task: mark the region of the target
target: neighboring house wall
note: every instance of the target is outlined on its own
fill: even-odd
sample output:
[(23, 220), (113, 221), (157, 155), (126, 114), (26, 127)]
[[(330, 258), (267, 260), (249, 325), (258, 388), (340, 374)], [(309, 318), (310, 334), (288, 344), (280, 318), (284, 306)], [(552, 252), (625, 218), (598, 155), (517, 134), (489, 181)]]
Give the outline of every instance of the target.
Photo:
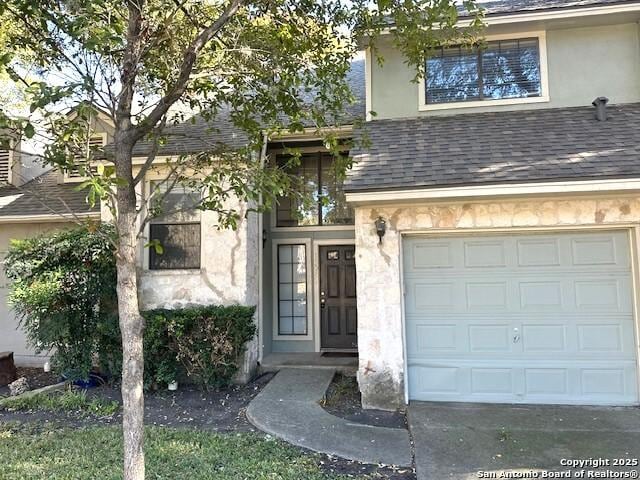
[[(4, 270), (0, 265), (0, 333), (0, 351), (13, 351), (15, 355), (15, 361), (17, 365), (26, 366), (41, 366), (44, 362), (46, 357), (36, 355), (32, 347), (28, 346), (25, 335), (20, 328), (18, 320), (13, 313), (7, 303), (9, 291), (9, 281), (4, 274)], [(9, 248), (11, 239), (22, 239), (36, 236), (51, 231), (72, 227), (73, 223), (39, 223), (37, 224), (0, 224), (0, 263), (4, 258)]]
[[(627, 103), (640, 101), (640, 44), (638, 23), (566, 29), (553, 29), (546, 32), (549, 90), (550, 102), (519, 104), (515, 101), (507, 105), (449, 109), (430, 111), (419, 111), (418, 84), (411, 82), (415, 74), (413, 69), (407, 65), (400, 52), (394, 49), (387, 39), (380, 43), (380, 52), (385, 59), (382, 67), (376, 61), (371, 61), (371, 109), (378, 114), (374, 119), (409, 117), (421, 115), (447, 115), (472, 112), (543, 108), (551, 108), (589, 105), (597, 96), (608, 96), (612, 103)], [(525, 32), (539, 29), (522, 27)], [(490, 38), (492, 30), (488, 28), (486, 35)], [(419, 82), (421, 89), (425, 83)]]
[[(398, 206), (360, 206), (356, 208), (356, 234), (358, 303), (359, 367), (358, 378), (365, 408), (396, 408), (404, 404), (404, 381), (403, 306), (401, 260), (401, 234), (421, 232), (449, 232), (454, 229), (459, 234), (477, 229), (515, 232), (519, 229), (544, 229), (548, 227), (575, 227), (615, 225), (637, 225), (640, 217), (640, 196), (605, 196), (598, 198), (571, 198), (484, 201), (437, 204), (409, 204)], [(387, 232), (380, 244), (375, 232), (374, 222), (379, 215), (387, 220)]]

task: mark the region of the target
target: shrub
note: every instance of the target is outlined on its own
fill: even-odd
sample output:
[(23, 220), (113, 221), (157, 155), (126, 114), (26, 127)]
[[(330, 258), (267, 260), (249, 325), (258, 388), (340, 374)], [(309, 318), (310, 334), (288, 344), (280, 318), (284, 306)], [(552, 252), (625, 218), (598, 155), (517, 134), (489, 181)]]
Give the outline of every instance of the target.
[(38, 352), (52, 352), (52, 366), (56, 372), (63, 373), (73, 380), (88, 378), (97, 348), (99, 326), (117, 321), (114, 312), (116, 305), (115, 279), (116, 275), (114, 250), (115, 234), (113, 227), (106, 224), (87, 224), (87, 225), (28, 239), (12, 241), (4, 266), (8, 278), (12, 280), (9, 301), (16, 313), (30, 345)]
[(244, 351), (246, 343), (254, 337), (256, 330), (253, 320), (255, 308), (237, 305), (232, 306), (206, 306), (172, 310), (156, 310), (143, 313), (146, 319), (145, 336), (145, 371), (147, 378), (147, 384), (158, 383), (166, 384), (184, 375), (204, 387), (228, 385), (237, 370), (239, 357)]
[[(9, 299), (20, 320), (29, 342), (39, 352), (53, 352), (52, 366), (57, 373), (63, 373), (71, 380), (87, 379), (96, 361), (102, 373), (116, 377), (121, 374), (122, 350), (117, 311), (115, 252), (115, 231), (109, 224), (88, 225), (30, 239), (13, 241), (5, 261), (6, 276), (13, 280)], [(166, 384), (186, 375), (202, 386), (220, 386), (229, 383), (237, 369), (237, 360), (256, 331), (253, 319), (255, 308), (236, 305), (192, 307), (174, 310), (155, 310), (141, 313), (145, 319), (144, 345), (146, 385)]]

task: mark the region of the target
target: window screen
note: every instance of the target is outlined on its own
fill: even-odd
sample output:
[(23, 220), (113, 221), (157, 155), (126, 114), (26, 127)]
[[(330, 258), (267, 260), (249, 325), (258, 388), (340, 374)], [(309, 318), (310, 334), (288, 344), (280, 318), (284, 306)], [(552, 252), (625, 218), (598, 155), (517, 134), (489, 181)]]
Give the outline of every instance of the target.
[(488, 42), (483, 48), (450, 47), (442, 49), (426, 61), (426, 103), (432, 104), (498, 99), (537, 97), (542, 95), (540, 67), (539, 43), (537, 38), (506, 40)]
[(306, 257), (306, 246), (302, 245), (278, 245), (278, 335), (307, 335), (307, 280)]

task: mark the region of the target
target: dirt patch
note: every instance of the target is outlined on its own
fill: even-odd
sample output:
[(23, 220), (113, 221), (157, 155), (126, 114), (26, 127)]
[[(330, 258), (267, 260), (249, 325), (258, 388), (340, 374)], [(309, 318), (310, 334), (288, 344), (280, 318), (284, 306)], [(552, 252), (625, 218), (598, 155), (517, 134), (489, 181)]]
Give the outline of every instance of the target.
[[(217, 432), (256, 431), (246, 419), (244, 412), (248, 404), (272, 378), (273, 374), (266, 374), (246, 385), (235, 385), (228, 388), (210, 391), (203, 391), (194, 386), (183, 386), (176, 392), (163, 391), (149, 392), (145, 393), (145, 423), (151, 425), (177, 427), (190, 427)], [(0, 421), (6, 422), (13, 421), (43, 421), (47, 423), (57, 423), (67, 426), (87, 426), (103, 424), (118, 424), (122, 421), (120, 412), (112, 416), (83, 418), (72, 413), (35, 411), (31, 412), (14, 412), (0, 411)], [(120, 387), (104, 385), (100, 387), (87, 390), (87, 396), (122, 402)]]
[(355, 422), (375, 426), (398, 428), (407, 428), (407, 422), (404, 413), (400, 412), (390, 412), (386, 411), (362, 408), (361, 397), (355, 377), (341, 375), (337, 373), (328, 389), (324, 400), (320, 403), (324, 409), (333, 415)]
[[(54, 384), (58, 383), (60, 380), (56, 374), (50, 372), (46, 372), (41, 368), (19, 367), (17, 369), (17, 378), (26, 377), (30, 388), (32, 390)], [(0, 397), (7, 396), (9, 395), (9, 390), (8, 386), (0, 386)]]

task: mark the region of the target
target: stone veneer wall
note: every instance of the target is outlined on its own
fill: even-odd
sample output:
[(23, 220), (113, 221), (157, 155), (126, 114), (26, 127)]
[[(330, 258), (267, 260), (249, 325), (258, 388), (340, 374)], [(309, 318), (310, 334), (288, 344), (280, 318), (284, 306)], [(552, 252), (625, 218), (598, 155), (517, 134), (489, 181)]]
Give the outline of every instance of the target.
[[(617, 197), (523, 200), (437, 204), (415, 204), (391, 207), (356, 207), (356, 241), (357, 263), (359, 366), (358, 380), (362, 394), (363, 405), (367, 408), (395, 409), (404, 404), (404, 374), (400, 256), (401, 234), (413, 231), (484, 228), (539, 227), (630, 224), (640, 222), (640, 196), (622, 196)], [(387, 222), (387, 231), (382, 243), (378, 243), (374, 222), (381, 215)]]

